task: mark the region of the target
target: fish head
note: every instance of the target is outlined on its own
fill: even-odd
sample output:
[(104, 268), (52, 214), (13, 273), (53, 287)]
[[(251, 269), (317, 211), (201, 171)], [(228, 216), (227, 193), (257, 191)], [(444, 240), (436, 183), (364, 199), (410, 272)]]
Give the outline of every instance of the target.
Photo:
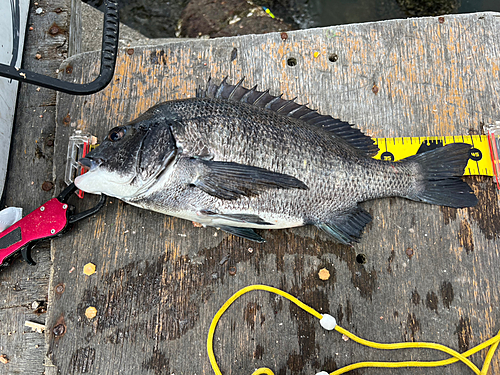
[(122, 199), (136, 196), (147, 190), (156, 180), (159, 175), (175, 158), (177, 151), (176, 143), (171, 131), (171, 121), (153, 108), (135, 120), (125, 125), (116, 127), (110, 130), (107, 136), (100, 145), (78, 161), (88, 171), (75, 178), (74, 182), (77, 187), (85, 192), (97, 194), (104, 194)]

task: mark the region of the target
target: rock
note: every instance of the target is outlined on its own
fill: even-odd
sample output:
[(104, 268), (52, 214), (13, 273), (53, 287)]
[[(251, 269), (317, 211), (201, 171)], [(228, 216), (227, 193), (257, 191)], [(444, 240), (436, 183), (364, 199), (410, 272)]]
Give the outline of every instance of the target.
[(191, 0), (182, 13), (178, 31), (178, 36), (194, 38), (204, 36), (213, 37), (225, 37), (249, 34), (258, 34), (271, 32), (286, 31), (294, 29), (292, 25), (277, 18), (273, 18), (264, 12), (263, 8), (245, 0)]

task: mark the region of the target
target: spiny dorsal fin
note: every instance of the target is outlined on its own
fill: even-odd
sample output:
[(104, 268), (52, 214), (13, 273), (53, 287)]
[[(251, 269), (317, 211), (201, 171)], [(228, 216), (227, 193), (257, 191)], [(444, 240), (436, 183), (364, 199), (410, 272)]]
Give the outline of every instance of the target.
[(211, 79), (208, 80), (206, 89), (198, 89), (196, 93), (196, 97), (203, 98), (215, 98), (247, 103), (258, 107), (267, 109), (288, 117), (299, 119), (311, 125), (320, 127), (342, 138), (355, 148), (365, 152), (368, 156), (373, 156), (377, 154), (378, 148), (372, 139), (350, 124), (327, 115), (322, 115), (311, 109), (306, 104), (302, 105), (295, 102), (295, 98), (291, 100), (282, 99), (282, 95), (276, 96), (269, 94), (269, 90), (263, 91), (258, 91), (256, 86), (250, 89), (245, 88), (242, 85), (244, 78), (239, 81), (236, 85), (230, 85), (227, 81), (227, 77), (218, 85), (213, 83)]

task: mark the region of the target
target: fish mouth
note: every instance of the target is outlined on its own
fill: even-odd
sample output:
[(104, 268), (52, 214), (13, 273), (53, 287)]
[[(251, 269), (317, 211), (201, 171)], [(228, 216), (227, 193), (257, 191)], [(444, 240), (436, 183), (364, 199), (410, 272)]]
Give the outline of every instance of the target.
[(78, 160), (79, 165), (80, 165), (85, 172), (91, 171), (97, 168), (102, 164), (103, 160), (101, 159), (96, 159), (85, 157)]

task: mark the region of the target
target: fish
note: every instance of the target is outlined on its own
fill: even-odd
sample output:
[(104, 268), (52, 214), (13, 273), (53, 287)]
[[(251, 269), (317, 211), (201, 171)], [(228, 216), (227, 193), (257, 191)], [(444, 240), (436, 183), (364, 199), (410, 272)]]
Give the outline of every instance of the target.
[(477, 205), (477, 199), (469, 185), (461, 177), (468, 162), (471, 145), (460, 143), (451, 144), (395, 162), (372, 159), (379, 150), (373, 140), (349, 123), (328, 115), (323, 115), (305, 105), (256, 89), (243, 87), (243, 79), (233, 85), (225, 79), (218, 84), (209, 79), (206, 87), (197, 89), (195, 97), (159, 103), (128, 123), (114, 127), (100, 145), (78, 162), (88, 171), (77, 177), (73, 183), (82, 191), (115, 197), (132, 205), (217, 228), (236, 236), (258, 242), (266, 241), (255, 229), (280, 229), (314, 225), (342, 244), (352, 245), (360, 240), (365, 227), (373, 218), (360, 204), (365, 201), (388, 197), (400, 197), (431, 204), (460, 208)]

